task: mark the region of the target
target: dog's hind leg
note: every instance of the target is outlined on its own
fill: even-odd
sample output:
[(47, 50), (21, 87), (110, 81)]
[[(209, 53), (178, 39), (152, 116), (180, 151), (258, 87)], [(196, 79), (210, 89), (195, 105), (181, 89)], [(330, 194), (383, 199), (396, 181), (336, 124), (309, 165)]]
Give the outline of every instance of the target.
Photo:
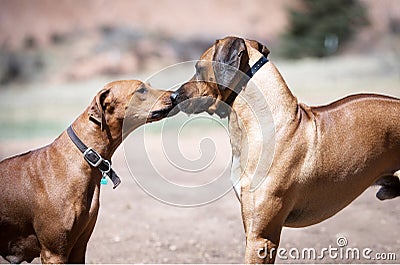
[(380, 200), (392, 199), (396, 197), (400, 196), (400, 171), (398, 171), (391, 176), (386, 176), (382, 177), (375, 182), (376, 185), (380, 185), (381, 187), (378, 191), (376, 195), (376, 197)]

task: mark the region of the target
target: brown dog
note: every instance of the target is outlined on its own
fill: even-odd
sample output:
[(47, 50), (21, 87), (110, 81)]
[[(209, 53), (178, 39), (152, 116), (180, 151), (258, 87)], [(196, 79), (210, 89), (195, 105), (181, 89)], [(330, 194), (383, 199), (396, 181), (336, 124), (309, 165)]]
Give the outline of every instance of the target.
[[(127, 134), (144, 123), (158, 120), (166, 116), (171, 108), (170, 92), (156, 90), (138, 80), (112, 82), (104, 87), (96, 96), (89, 107), (73, 122), (72, 126), (48, 146), (7, 159), (0, 163), (0, 254), (11, 263), (29, 262), (40, 255), (42, 263), (84, 263), (87, 243), (95, 226), (99, 207), (100, 180), (103, 174), (111, 178), (116, 186), (120, 181), (112, 170), (109, 162), (116, 148), (121, 144), (123, 137), (122, 133)], [(82, 144), (92, 148), (87, 150), (82, 149)]]
[[(356, 95), (345, 98), (327, 106), (319, 107), (310, 107), (299, 103), (290, 91), (277, 69), (267, 58), (269, 51), (265, 46), (255, 41), (232, 37), (228, 37), (218, 41), (203, 54), (196, 66), (196, 73), (191, 80), (180, 87), (171, 97), (174, 103), (178, 103), (181, 110), (188, 113), (198, 113), (204, 111), (217, 114), (221, 117), (229, 116), (229, 125), (233, 153), (232, 176), (240, 181), (235, 186), (241, 203), (242, 215), (246, 236), (246, 246), (245, 263), (274, 262), (282, 227), (303, 227), (318, 223), (332, 216), (345, 207), (367, 188), (375, 183), (382, 186), (377, 194), (378, 199), (390, 199), (400, 195), (400, 182), (396, 171), (400, 170), (400, 100), (380, 95)], [(257, 188), (251, 188), (255, 178), (262, 179)], [(238, 79), (238, 70), (247, 73), (248, 77)], [(275, 126), (274, 135), (264, 128), (271, 127), (271, 123)], [(186, 100), (197, 97), (203, 97), (198, 100)], [(224, 102), (232, 107), (231, 112)], [(270, 145), (275, 139), (275, 147)], [(270, 112), (272, 119), (267, 119)]]

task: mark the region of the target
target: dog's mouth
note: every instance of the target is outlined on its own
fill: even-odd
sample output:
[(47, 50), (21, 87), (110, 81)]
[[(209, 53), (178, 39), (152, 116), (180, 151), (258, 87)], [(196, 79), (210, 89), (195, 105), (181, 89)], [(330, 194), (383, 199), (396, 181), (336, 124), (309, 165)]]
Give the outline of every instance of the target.
[(179, 111), (178, 107), (177, 107), (173, 105), (168, 105), (170, 106), (161, 109), (152, 111), (148, 116), (146, 122), (147, 123), (158, 121), (166, 117), (171, 117), (177, 114)]
[(214, 105), (216, 100), (215, 98), (206, 96), (201, 97), (187, 98), (181, 102), (177, 105), (177, 108), (187, 114), (197, 114), (203, 112), (208, 112), (209, 114), (213, 114), (213, 111), (210, 110), (210, 107)]

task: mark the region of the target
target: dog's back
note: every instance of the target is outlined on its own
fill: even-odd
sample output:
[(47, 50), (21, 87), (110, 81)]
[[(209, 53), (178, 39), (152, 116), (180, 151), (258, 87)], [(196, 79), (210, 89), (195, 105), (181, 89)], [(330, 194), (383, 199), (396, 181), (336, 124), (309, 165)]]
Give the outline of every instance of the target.
[[(353, 161), (349, 162), (351, 165), (371, 164), (372, 160), (386, 165), (384, 166), (385, 170), (381, 171), (375, 167), (373, 171), (380, 175), (391, 174), (400, 169), (400, 99), (381, 95), (367, 94), (359, 94), (350, 96), (323, 107), (313, 107), (311, 109), (315, 116), (315, 121), (318, 135), (317, 136), (318, 146), (323, 149), (325, 153), (320, 153), (320, 162), (329, 164), (320, 165), (324, 168), (332, 163), (337, 162), (337, 167), (343, 166), (348, 160), (357, 159), (362, 159), (357, 163)], [(330, 152), (337, 161), (326, 161), (326, 152)], [(350, 165), (347, 169), (351, 170)]]
[[(400, 170), (400, 99), (378, 95), (361, 94), (347, 97), (326, 106), (309, 108), (313, 115), (315, 130), (312, 158), (314, 162), (313, 171), (302, 177), (304, 191), (309, 195), (298, 200), (295, 208), (301, 209), (303, 216), (307, 218), (300, 226), (304, 226), (319, 222), (333, 215), (345, 207), (371, 185), (377, 184), (383, 186), (376, 196), (380, 199), (389, 199), (400, 195), (400, 183), (396, 172)], [(321, 207), (329, 204), (329, 208)]]

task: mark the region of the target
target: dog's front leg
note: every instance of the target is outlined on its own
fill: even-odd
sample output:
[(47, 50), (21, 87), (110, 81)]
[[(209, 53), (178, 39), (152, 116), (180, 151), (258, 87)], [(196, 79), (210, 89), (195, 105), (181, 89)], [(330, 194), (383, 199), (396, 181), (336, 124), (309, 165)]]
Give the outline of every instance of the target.
[(94, 219), (88, 226), (87, 231), (84, 232), (84, 234), (80, 236), (70, 252), (68, 259), (68, 263), (75, 264), (84, 264), (85, 262), (86, 251), (88, 242), (92, 233), (93, 232), (96, 221), (96, 219)]
[(40, 257), (41, 259), (41, 263), (46, 264), (63, 264), (67, 263), (68, 260), (65, 254), (59, 254), (48, 249), (44, 247), (43, 247), (41, 251)]
[(245, 263), (274, 263), (279, 244), (281, 232), (285, 217), (284, 205), (282, 198), (268, 191), (261, 187), (254, 191), (242, 186), (241, 204), (242, 208), (242, 216), (244, 224), (246, 236), (246, 240)]

